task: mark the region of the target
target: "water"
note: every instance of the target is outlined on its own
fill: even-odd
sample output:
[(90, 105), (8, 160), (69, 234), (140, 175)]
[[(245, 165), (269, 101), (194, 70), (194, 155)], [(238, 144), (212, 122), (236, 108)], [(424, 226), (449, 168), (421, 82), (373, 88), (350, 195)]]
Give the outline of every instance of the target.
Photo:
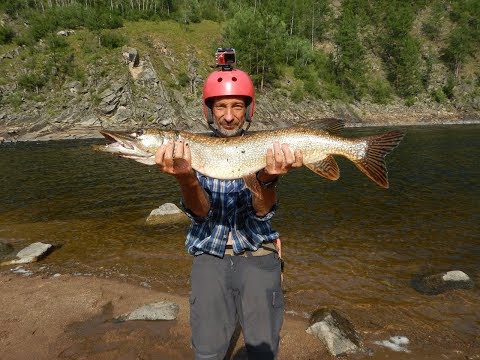
[[(347, 160), (338, 159), (342, 177), (336, 182), (329, 182), (302, 168), (282, 178), (279, 187), (280, 207), (272, 223), (281, 234), (286, 267), (285, 282), (287, 309), (302, 314), (324, 306), (340, 309), (365, 330), (392, 327), (397, 330), (416, 327), (448, 336), (471, 346), (477, 346), (480, 322), (479, 289), (461, 290), (435, 296), (421, 295), (411, 288), (410, 282), (414, 276), (458, 269), (465, 272), (480, 285), (480, 168), (479, 125), (462, 126), (408, 127), (404, 141), (387, 159), (390, 182), (390, 190), (379, 188)], [(143, 222), (151, 210), (166, 202), (178, 203), (179, 191), (175, 181), (155, 168), (91, 151), (90, 145), (102, 140), (81, 140), (5, 144), (0, 146), (0, 241), (9, 242), (18, 249), (38, 240), (63, 246), (34, 267), (46, 266), (51, 272), (93, 274), (145, 283), (162, 290), (185, 294), (189, 291), (190, 258), (183, 247), (186, 226), (146, 227)], [(345, 136), (361, 136), (382, 132), (382, 128), (346, 130)]]

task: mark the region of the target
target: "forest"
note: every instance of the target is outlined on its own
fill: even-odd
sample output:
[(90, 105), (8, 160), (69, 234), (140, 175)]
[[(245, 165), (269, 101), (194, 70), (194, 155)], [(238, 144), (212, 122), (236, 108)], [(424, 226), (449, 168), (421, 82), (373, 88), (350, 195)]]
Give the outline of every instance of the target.
[[(455, 97), (454, 89), (466, 73), (475, 90), (473, 96), (478, 96), (480, 85), (479, 53), (480, 35), (480, 0), (470, 0), (243, 0), (235, 1), (227, 0), (1, 0), (0, 13), (10, 21), (2, 21), (0, 28), (0, 45), (14, 44), (32, 48), (40, 41), (45, 41), (53, 51), (69, 45), (61, 38), (54, 36), (57, 31), (65, 29), (86, 29), (98, 35), (99, 43), (106, 48), (116, 48), (128, 43), (129, 39), (113, 30), (122, 28), (125, 22), (173, 20), (185, 27), (207, 20), (222, 24), (221, 43), (212, 46), (232, 46), (237, 50), (237, 66), (250, 73), (260, 91), (273, 86), (288, 75), (294, 80), (289, 91), (291, 99), (298, 102), (307, 97), (324, 100), (337, 99), (344, 101), (367, 100), (376, 103), (388, 103), (393, 96), (402, 99), (407, 103), (414, 103), (420, 94), (439, 102), (448, 102)], [(35, 73), (19, 78), (19, 86), (29, 90), (41, 88), (53, 80), (44, 74)], [(433, 82), (434, 67), (443, 68), (441, 79)], [(22, 22), (29, 25), (25, 28), (13, 25)], [(71, 75), (76, 69), (69, 69)]]

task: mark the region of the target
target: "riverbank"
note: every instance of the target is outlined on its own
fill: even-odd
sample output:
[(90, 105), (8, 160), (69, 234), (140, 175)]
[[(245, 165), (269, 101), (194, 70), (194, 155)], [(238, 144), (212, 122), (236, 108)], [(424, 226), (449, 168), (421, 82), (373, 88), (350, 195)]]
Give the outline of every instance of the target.
[[(267, 107), (265, 103), (257, 105), (256, 114), (251, 126), (250, 131), (266, 130), (294, 126), (317, 127), (323, 118), (335, 117), (345, 119), (345, 128), (370, 127), (398, 127), (452, 125), (480, 124), (480, 111), (456, 111), (449, 109), (430, 107), (423, 104), (415, 105), (408, 109), (403, 105), (387, 105), (383, 106), (375, 104), (353, 105), (329, 105), (313, 102), (307, 102), (301, 107), (296, 104), (292, 104), (292, 108), (282, 110), (285, 105), (269, 103)], [(33, 121), (0, 121), (0, 142), (37, 141), (103, 138), (98, 131), (105, 129), (130, 131), (138, 128), (151, 127), (182, 130), (194, 132), (210, 132), (203, 118), (197, 116), (190, 118), (176, 120), (166, 126), (153, 123), (146, 125), (140, 121), (118, 121), (113, 117), (100, 116), (96, 114), (85, 114), (87, 120), (49, 123)]]
[[(16, 274), (0, 273), (0, 324), (0, 346), (3, 360), (32, 359), (100, 359), (192, 359), (192, 351), (190, 347), (189, 309), (188, 298), (147, 288), (117, 279), (107, 279), (89, 276), (58, 275), (54, 276), (23, 276)], [(467, 344), (454, 336), (446, 337), (431, 329), (404, 329), (410, 341), (409, 352), (396, 352), (390, 349), (374, 345), (376, 339), (387, 336), (391, 331), (387, 327), (380, 331), (361, 333), (369, 353), (349, 355), (341, 358), (378, 360), (382, 359), (401, 360), (452, 359), (480, 359), (480, 344)], [(307, 319), (287, 313), (281, 334), (280, 359), (334, 359), (319, 340), (304, 331), (308, 326)], [(146, 321), (116, 322), (115, 318), (145, 304), (164, 300), (173, 301), (180, 306), (179, 318), (172, 322), (150, 322)], [(241, 335), (233, 351), (233, 359), (246, 359)], [(401, 315), (400, 310), (397, 315), (392, 314), (392, 321)]]

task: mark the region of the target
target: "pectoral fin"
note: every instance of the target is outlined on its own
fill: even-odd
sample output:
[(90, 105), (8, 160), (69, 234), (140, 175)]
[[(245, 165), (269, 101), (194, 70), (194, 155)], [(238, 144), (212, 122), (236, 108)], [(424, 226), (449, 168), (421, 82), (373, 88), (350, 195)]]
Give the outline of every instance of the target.
[(338, 166), (333, 156), (329, 155), (324, 159), (315, 163), (305, 164), (305, 166), (315, 173), (330, 180), (338, 180), (340, 174)]
[(252, 193), (253, 194), (260, 199), (264, 199), (263, 198), (260, 186), (256, 178), (256, 175), (257, 174), (253, 173), (243, 177), (243, 181), (244, 180), (247, 187)]

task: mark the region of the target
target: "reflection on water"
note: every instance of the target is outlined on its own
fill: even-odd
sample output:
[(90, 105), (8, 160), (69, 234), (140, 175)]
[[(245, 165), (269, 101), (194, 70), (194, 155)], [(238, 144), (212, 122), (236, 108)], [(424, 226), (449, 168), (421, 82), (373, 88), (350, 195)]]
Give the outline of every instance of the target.
[[(359, 321), (368, 317), (364, 310), (377, 312), (402, 311), (404, 324), (432, 322), (440, 326), (447, 324), (460, 334), (475, 336), (479, 322), (478, 289), (453, 293), (448, 303), (443, 296), (431, 297), (418, 294), (408, 284), (416, 274), (459, 269), (469, 274), (476, 283), (480, 283), (479, 153), (480, 126), (407, 128), (404, 142), (387, 158), (391, 187), (387, 191), (375, 185), (347, 160), (338, 159), (342, 177), (336, 182), (329, 182), (303, 168), (283, 178), (279, 186), (281, 204), (273, 223), (282, 236), (286, 268), (285, 281), (287, 308), (309, 312), (319, 305), (345, 309)], [(190, 260), (183, 247), (185, 227), (146, 228), (142, 223), (151, 210), (166, 202), (178, 203), (179, 193), (175, 181), (152, 167), (90, 151), (94, 140), (7, 144), (0, 147), (1, 190), (0, 197), (0, 240), (8, 241), (18, 248), (37, 240), (64, 245), (41, 263), (61, 272), (78, 272), (130, 278), (166, 290), (187, 294)], [(379, 133), (380, 129), (345, 130), (345, 135), (358, 136)]]

